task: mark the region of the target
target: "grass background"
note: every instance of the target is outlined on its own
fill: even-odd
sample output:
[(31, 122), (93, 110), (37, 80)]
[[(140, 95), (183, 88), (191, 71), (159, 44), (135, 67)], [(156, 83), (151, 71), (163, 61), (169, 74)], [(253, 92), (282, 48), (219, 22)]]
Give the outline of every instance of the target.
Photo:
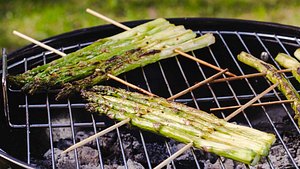
[(175, 17), (208, 17), (231, 18), (235, 18), (274, 22), (296, 26), (300, 26), (300, 0), (150, 0), (68, 0), (60, 1), (38, 0), (0, 0), (0, 47), (5, 47), (10, 52), (29, 43), (19, 38), (12, 34), (13, 29), (21, 32), (37, 39), (42, 39), (76, 29), (98, 25), (107, 23), (90, 15), (85, 12), (85, 8), (90, 8), (118, 21), (124, 21), (155, 18), (160, 17), (168, 18)]

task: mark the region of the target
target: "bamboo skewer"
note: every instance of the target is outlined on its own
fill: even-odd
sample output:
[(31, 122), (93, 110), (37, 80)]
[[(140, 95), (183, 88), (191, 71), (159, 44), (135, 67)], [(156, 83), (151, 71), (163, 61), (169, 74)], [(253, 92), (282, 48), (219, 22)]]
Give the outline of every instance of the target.
[(97, 133), (96, 134), (89, 137), (71, 146), (62, 152), (62, 153), (66, 153), (86, 144), (95, 139), (98, 137), (99, 137), (115, 129), (116, 128), (128, 123), (130, 120), (131, 119), (126, 119), (124, 120), (123, 120), (119, 122), (114, 125), (107, 128)]
[(124, 25), (120, 23), (105, 16), (95, 11), (88, 8), (86, 10), (87, 14), (88, 13), (102, 19), (103, 20), (113, 24), (114, 25), (121, 28), (125, 30), (131, 30), (131, 28), (126, 26), (127, 25)]
[[(228, 81), (238, 80), (242, 79), (255, 77), (264, 76), (267, 74), (265, 73), (252, 73), (254, 74), (250, 74), (238, 76), (225, 78), (220, 79), (216, 79), (210, 82), (211, 83), (218, 83)], [(291, 69), (284, 69), (276, 71), (279, 73), (283, 73), (290, 72), (293, 70)]]
[[(88, 8), (87, 7), (86, 12), (87, 12), (92, 15), (102, 19), (116, 26), (124, 29), (125, 30), (131, 30), (131, 28), (127, 27), (127, 26), (120, 23), (105, 16), (95, 11)], [(214, 69), (218, 71), (222, 71), (225, 69), (222, 69), (216, 66), (204, 61), (190, 55), (177, 49), (176, 49), (173, 51), (181, 55), (197, 62), (204, 65)], [(236, 75), (232, 73), (228, 72), (224, 73), (230, 76), (235, 77)]]
[(141, 88), (133, 84), (127, 82), (117, 77), (110, 74), (108, 74), (108, 78), (109, 77), (114, 80), (123, 84), (139, 91), (143, 93), (153, 97), (153, 96), (157, 96), (155, 94), (148, 92), (148, 91)]
[(183, 153), (187, 150), (193, 146), (193, 142), (190, 143), (186, 145), (175, 153), (169, 157), (161, 163), (154, 168), (155, 169), (160, 169), (167, 165), (168, 164), (173, 160)]
[(222, 70), (221, 72), (219, 72), (216, 74), (200, 82), (184, 90), (166, 99), (169, 100), (174, 100), (174, 99), (179, 97), (197, 88), (198, 88), (203, 85), (210, 82), (211, 81), (225, 73), (227, 73), (225, 72), (229, 70), (227, 69)]
[(44, 43), (38, 41), (34, 39), (19, 32), (15, 30), (14, 29), (13, 34), (14, 34), (33, 43), (44, 48), (57, 54), (63, 57), (67, 55), (66, 54), (49, 46), (44, 44)]
[(277, 84), (274, 84), (258, 95), (245, 104), (235, 111), (226, 117), (225, 120), (228, 121), (234, 117), (245, 109), (251, 105), (266, 94), (272, 90), (276, 87), (277, 87), (279, 83), (275, 83)]
[[(183, 56), (199, 63), (206, 66), (216, 70), (218, 71), (222, 71), (226, 69), (222, 69), (216, 66), (205, 61), (199, 59), (193, 56), (181, 51), (177, 49), (174, 50), (174, 51), (179, 54)], [(234, 74), (227, 71), (228, 72), (224, 72), (226, 73), (224, 74), (234, 77), (238, 76)]]
[[(278, 101), (274, 101), (259, 103), (253, 104), (248, 107), (251, 107), (264, 106), (268, 105), (279, 104), (290, 103), (294, 101), (291, 100), (282, 100)], [(241, 108), (240, 107), (244, 105), (237, 105), (235, 106), (222, 107), (218, 108), (211, 108), (210, 111), (221, 111), (231, 109)]]

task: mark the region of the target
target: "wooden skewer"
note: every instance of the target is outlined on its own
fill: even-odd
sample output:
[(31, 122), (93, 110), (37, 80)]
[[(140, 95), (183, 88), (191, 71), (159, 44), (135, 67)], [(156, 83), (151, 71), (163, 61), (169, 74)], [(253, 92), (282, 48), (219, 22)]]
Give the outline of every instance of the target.
[(274, 84), (258, 95), (245, 104), (235, 111), (225, 118), (226, 121), (228, 121), (234, 117), (245, 109), (251, 105), (266, 94), (272, 90), (276, 87), (277, 87), (279, 83), (275, 83), (277, 84)]
[[(264, 76), (267, 74), (265, 73), (252, 73), (254, 74), (250, 74), (239, 76), (231, 77), (219, 79), (216, 79), (210, 82), (211, 83), (218, 83), (228, 81), (238, 80), (242, 79), (255, 77)], [(282, 70), (278, 70), (277, 73), (283, 73), (290, 72), (293, 70), (291, 69), (284, 69)]]
[(139, 91), (150, 96), (156, 96), (155, 94), (148, 92), (148, 91), (141, 88), (133, 84), (127, 82), (117, 77), (110, 74), (108, 74), (108, 78), (109, 76), (110, 78), (123, 84)]
[(126, 26), (127, 25), (124, 25), (109, 18), (95, 11), (88, 8), (86, 10), (87, 13), (91, 13), (90, 14), (102, 19), (108, 22), (114, 24), (112, 25), (116, 25), (116, 26), (121, 28), (125, 30), (131, 30), (131, 28)]
[(85, 139), (71, 146), (62, 152), (62, 153), (66, 153), (86, 144), (95, 139), (98, 137), (99, 137), (117, 128), (118, 127), (119, 127), (129, 122), (130, 120), (131, 119), (126, 119), (124, 120), (123, 120), (119, 122), (114, 125), (109, 127), (104, 130), (100, 131), (100, 132)]
[(173, 160), (183, 153), (194, 145), (193, 144), (192, 142), (186, 145), (175, 153), (161, 163), (157, 166), (153, 169), (160, 169), (167, 165), (168, 164)]
[(67, 55), (66, 54), (49, 46), (34, 39), (19, 32), (15, 30), (14, 29), (13, 34), (14, 34), (33, 43), (44, 48), (57, 54), (63, 57)]
[(228, 69), (224, 69), (226, 70), (221, 70), (223, 71), (219, 72), (216, 74), (200, 82), (184, 90), (166, 99), (169, 100), (174, 100), (174, 99), (179, 97), (203, 85), (210, 82), (211, 81), (225, 73), (227, 70), (228, 72)]
[[(87, 12), (108, 22), (111, 23), (116, 26), (124, 29), (125, 30), (130, 30), (132, 29), (120, 23), (105, 16), (95, 11), (88, 8), (87, 7), (86, 12)], [(204, 61), (190, 55), (177, 49), (176, 49), (173, 51), (179, 54), (195, 61), (199, 63), (212, 68), (218, 71), (222, 71), (225, 69), (222, 69), (216, 66)], [(224, 73), (230, 76), (236, 76), (235, 74), (228, 72)]]
[[(292, 100), (283, 100), (279, 101), (274, 101), (259, 103), (253, 104), (248, 107), (263, 106), (277, 104), (279, 104), (290, 103), (294, 101)], [(234, 106), (223, 107), (217, 108), (211, 108), (210, 111), (220, 111), (224, 110), (233, 109), (239, 108), (243, 105), (238, 105)]]
[[(181, 51), (177, 49), (174, 50), (174, 51), (179, 54), (185, 57), (195, 61), (206, 66), (216, 70), (218, 71), (222, 71), (226, 69), (222, 69), (216, 66), (205, 61), (199, 59), (193, 56)], [(228, 72), (225, 72), (225, 74), (233, 77), (236, 77), (236, 75), (232, 73)]]

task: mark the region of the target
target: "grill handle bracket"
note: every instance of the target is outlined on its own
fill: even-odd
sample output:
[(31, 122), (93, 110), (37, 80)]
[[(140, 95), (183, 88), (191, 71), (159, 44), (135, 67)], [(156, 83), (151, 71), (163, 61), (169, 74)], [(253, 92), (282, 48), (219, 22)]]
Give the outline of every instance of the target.
[(9, 107), (8, 100), (7, 87), (7, 83), (6, 78), (8, 70), (7, 67), (7, 59), (6, 50), (4, 47), (2, 50), (2, 88), (3, 100), (4, 112), (5, 116), (8, 120), (9, 122)]

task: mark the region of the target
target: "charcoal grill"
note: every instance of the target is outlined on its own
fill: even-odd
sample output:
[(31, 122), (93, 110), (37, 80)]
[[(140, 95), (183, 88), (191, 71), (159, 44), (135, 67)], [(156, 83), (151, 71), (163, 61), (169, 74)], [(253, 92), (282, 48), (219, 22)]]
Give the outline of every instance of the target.
[[(106, 118), (88, 113), (84, 109), (85, 102), (76, 96), (64, 101), (55, 101), (54, 96), (58, 92), (54, 90), (47, 93), (40, 93), (33, 96), (27, 95), (6, 83), (5, 75), (21, 73), (38, 65), (44, 64), (60, 57), (39, 47), (32, 44), (7, 55), (3, 49), (2, 72), (2, 91), (0, 120), (1, 132), (0, 148), (3, 152), (4, 156), (11, 159), (12, 163), (26, 163), (34, 166), (33, 158), (42, 158), (43, 153), (50, 149), (51, 168), (56, 168), (55, 164), (54, 149), (57, 145), (55, 141), (55, 130), (71, 129), (71, 142), (75, 144), (75, 130), (81, 128), (95, 132), (112, 125), (113, 121)], [(282, 68), (273, 60), (279, 51), (291, 55), (300, 45), (300, 28), (277, 24), (262, 22), (228, 19), (192, 18), (179, 18), (177, 19), (168, 19), (171, 23), (183, 25), (200, 35), (209, 32), (213, 33), (216, 38), (216, 43), (210, 47), (191, 52), (195, 56), (223, 68), (229, 68), (230, 72), (240, 75), (256, 73), (254, 69), (238, 62), (236, 58), (237, 54), (244, 50), (260, 58), (262, 52), (266, 52), (262, 59), (275, 65), (278, 69)], [(177, 56), (124, 74), (119, 77), (159, 95), (166, 98), (216, 73), (216, 71), (180, 56)], [(276, 144), (281, 146), (289, 164), (285, 167), (299, 168), (299, 158), (296, 153), (291, 150), (292, 146), (299, 150), (300, 145), (299, 141), (292, 145), (285, 139), (285, 135), (293, 135), (293, 138), (299, 138), (300, 131), (293, 119), (294, 112), (287, 103), (262, 107), (249, 108), (231, 120), (239, 124), (249, 126), (263, 131), (275, 133), (277, 140)], [(223, 107), (229, 105), (242, 105), (271, 85), (263, 76), (254, 78), (215, 84), (208, 84), (187, 94), (176, 100), (193, 107), (207, 111), (212, 107)], [(70, 53), (88, 45), (100, 38), (106, 37), (124, 31), (112, 25), (105, 25), (78, 30), (43, 40), (43, 42), (66, 53)], [(170, 140), (155, 136), (153, 134), (137, 130), (139, 140), (142, 144), (145, 158), (144, 168), (156, 167), (152, 162), (146, 144), (150, 142), (159, 142), (163, 139), (166, 147), (165, 151), (169, 155), (173, 153), (169, 145)], [(129, 133), (132, 131), (122, 127), (116, 130), (121, 153), (122, 164), (127, 169), (127, 159), (122, 139), (121, 130)], [(276, 89), (261, 98), (259, 102), (285, 99)], [(188, 162), (189, 168), (200, 168), (204, 166), (195, 154), (195, 150), (191, 148), (192, 160)], [(104, 157), (100, 144), (101, 138), (96, 139), (100, 168), (104, 167)], [(267, 168), (276, 168), (276, 159), (267, 157), (265, 161)], [(284, 75), (290, 80), (297, 90), (300, 90), (300, 85), (289, 72)], [(221, 157), (216, 162), (220, 168), (227, 168), (226, 160)], [(125, 86), (109, 80), (103, 84), (129, 89)], [(126, 22), (125, 25), (132, 27), (147, 21)], [(222, 119), (232, 111), (215, 112)], [(75, 150), (75, 167), (80, 168), (77, 152)], [(172, 161), (171, 167), (176, 168), (183, 167)], [(63, 122), (57, 119), (62, 118), (67, 119)]]

